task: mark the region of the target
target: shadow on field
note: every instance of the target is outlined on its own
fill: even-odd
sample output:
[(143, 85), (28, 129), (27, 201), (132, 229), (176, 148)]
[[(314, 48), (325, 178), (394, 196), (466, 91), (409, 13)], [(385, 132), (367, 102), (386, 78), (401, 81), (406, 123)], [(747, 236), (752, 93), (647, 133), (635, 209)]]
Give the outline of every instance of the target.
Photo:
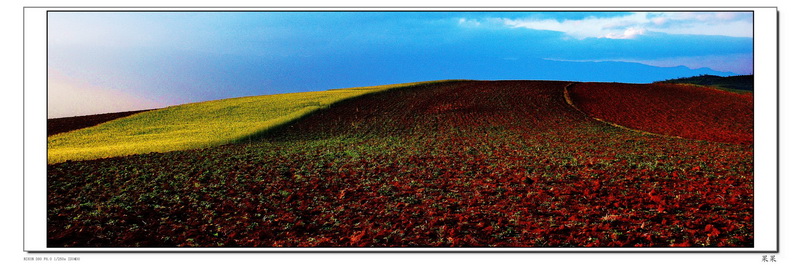
[(294, 136), (285, 134), (286, 131), (304, 120), (326, 110), (351, 103), (365, 97), (374, 97), (392, 93), (397, 90), (420, 89), (433, 87), (462, 82), (470, 81), (472, 80), (443, 80), (441, 81), (435, 81), (428, 83), (396, 87), (382, 91), (364, 94), (344, 100), (338, 101), (327, 106), (323, 106), (318, 109), (273, 127), (242, 137), (231, 142), (233, 144), (238, 144), (258, 142), (268, 140), (278, 140), (282, 141), (293, 140), (310, 140), (319, 139), (310, 135)]

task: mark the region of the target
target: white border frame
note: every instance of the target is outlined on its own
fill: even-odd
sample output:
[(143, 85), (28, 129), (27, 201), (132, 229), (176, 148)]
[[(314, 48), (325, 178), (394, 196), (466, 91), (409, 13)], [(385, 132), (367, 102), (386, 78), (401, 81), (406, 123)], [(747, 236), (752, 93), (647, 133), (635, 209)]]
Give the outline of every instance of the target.
[[(539, 252), (661, 252), (673, 253), (694, 252), (736, 252), (773, 253), (778, 251), (778, 165), (777, 82), (778, 69), (777, 8), (571, 8), (502, 8), (484, 7), (476, 8), (442, 7), (420, 8), (353, 8), (349, 7), (287, 8), (149, 8), (145, 7), (127, 8), (63, 8), (31, 7), (24, 9), (24, 207), (24, 251), (33, 252), (319, 252)], [(754, 17), (755, 130), (755, 185), (754, 194), (755, 246), (751, 248), (96, 248), (46, 248), (46, 147), (47, 25), (47, 10), (71, 11), (127, 11), (132, 10), (165, 11), (205, 10), (212, 11), (389, 11), (595, 11), (754, 11)]]

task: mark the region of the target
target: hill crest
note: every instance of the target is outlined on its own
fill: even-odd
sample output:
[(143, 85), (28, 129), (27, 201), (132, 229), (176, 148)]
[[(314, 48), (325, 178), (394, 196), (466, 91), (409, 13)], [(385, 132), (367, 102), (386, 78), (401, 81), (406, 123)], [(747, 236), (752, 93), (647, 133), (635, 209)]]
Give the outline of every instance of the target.
[(657, 82), (658, 83), (688, 84), (700, 85), (705, 86), (709, 86), (724, 90), (735, 91), (739, 90), (753, 92), (754, 90), (754, 75), (719, 76), (707, 74), (682, 78), (670, 79)]

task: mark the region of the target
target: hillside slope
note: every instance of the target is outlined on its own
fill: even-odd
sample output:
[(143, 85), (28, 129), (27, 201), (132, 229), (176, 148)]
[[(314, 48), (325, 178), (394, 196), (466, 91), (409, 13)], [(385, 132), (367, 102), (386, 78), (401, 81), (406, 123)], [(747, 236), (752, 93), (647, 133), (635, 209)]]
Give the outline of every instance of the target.
[(754, 114), (753, 94), (739, 94), (717, 90), (707, 87), (663, 83), (649, 84), (589, 83), (580, 83), (569, 87), (568, 92), (576, 107), (590, 116), (631, 128), (653, 133), (700, 140), (746, 144), (753, 144)]
[(286, 125), (252, 136), (252, 142), (199, 149), (48, 165), (48, 247), (174, 247), (179, 246), (220, 247), (652, 247), (688, 246), (701, 247), (753, 247), (753, 146), (655, 136), (621, 129), (585, 116), (565, 101), (563, 92), (568, 82), (516, 81), (463, 81), (409, 87), (349, 99)]
[(365, 96), (354, 101), (344, 101), (334, 109), (313, 115), (269, 136), (273, 140), (321, 139), (337, 137), (383, 137), (392, 136), (426, 138), (479, 138), (494, 134), (505, 135), (511, 134), (526, 135), (544, 131), (561, 131), (573, 128), (588, 121), (580, 113), (576, 112), (564, 102), (560, 89), (569, 83), (564, 82), (488, 81), (470, 81), (415, 88)]
[(90, 127), (48, 136), (48, 165), (69, 160), (84, 160), (156, 152), (164, 152), (207, 147), (241, 141), (252, 135), (300, 118), (310, 113), (323, 109), (341, 100), (377, 92), (421, 84), (438, 82), (427, 82), (341, 89), (323, 91), (235, 98), (174, 106), (138, 113)]

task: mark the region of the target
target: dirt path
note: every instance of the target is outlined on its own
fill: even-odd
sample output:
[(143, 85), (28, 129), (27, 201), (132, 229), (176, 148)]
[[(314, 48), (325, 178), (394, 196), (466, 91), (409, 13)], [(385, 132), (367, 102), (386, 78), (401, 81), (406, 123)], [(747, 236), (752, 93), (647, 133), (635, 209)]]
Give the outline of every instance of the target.
[(569, 105), (577, 111), (587, 117), (599, 122), (621, 129), (647, 135), (657, 136), (662, 137), (668, 138), (687, 139), (683, 137), (677, 136), (666, 135), (649, 132), (635, 129), (631, 128), (611, 122), (607, 121), (591, 116), (580, 109), (575, 105), (570, 97), (569, 92), (569, 87), (576, 83), (569, 83), (564, 87), (563, 94), (564, 99), (568, 105)]

